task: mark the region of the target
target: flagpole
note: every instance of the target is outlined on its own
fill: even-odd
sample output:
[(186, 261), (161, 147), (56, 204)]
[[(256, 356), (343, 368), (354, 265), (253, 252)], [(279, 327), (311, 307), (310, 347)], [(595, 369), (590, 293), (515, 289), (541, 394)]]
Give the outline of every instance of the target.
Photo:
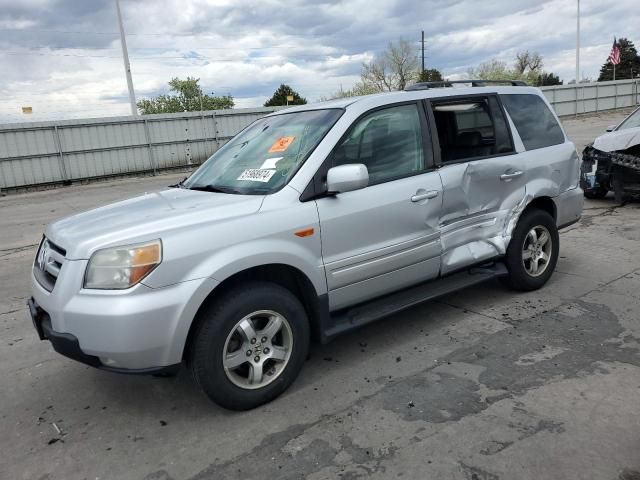
[(616, 74), (615, 76), (616, 69), (616, 65), (614, 62), (613, 67), (613, 81), (617, 80), (616, 79)]

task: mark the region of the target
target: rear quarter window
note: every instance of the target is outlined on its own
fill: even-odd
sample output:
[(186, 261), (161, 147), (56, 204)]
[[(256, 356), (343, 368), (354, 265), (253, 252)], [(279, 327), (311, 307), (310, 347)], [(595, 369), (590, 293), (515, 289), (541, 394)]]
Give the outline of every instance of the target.
[(512, 120), (527, 151), (564, 143), (565, 139), (564, 135), (554, 116), (544, 101), (539, 96), (532, 94), (502, 94), (501, 98), (504, 106)]

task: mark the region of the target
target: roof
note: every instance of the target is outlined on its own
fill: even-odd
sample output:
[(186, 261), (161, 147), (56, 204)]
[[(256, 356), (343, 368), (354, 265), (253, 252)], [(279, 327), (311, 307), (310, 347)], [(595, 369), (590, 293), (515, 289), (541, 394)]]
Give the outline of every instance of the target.
[(334, 108), (371, 108), (388, 104), (421, 99), (446, 97), (449, 96), (483, 94), (493, 93), (504, 94), (534, 94), (539, 96), (543, 94), (538, 88), (521, 86), (502, 86), (468, 87), (458, 87), (432, 88), (424, 90), (402, 91), (395, 91), (355, 97), (348, 97), (287, 108), (271, 115), (276, 115), (284, 113)]

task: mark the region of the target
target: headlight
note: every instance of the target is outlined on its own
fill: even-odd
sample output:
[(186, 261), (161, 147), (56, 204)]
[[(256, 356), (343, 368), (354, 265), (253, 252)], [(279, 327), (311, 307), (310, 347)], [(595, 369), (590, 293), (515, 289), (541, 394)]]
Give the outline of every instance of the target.
[(84, 288), (93, 289), (127, 289), (138, 283), (160, 264), (162, 259), (162, 244), (160, 239), (140, 244), (108, 248), (95, 252), (92, 256), (87, 267), (84, 283)]

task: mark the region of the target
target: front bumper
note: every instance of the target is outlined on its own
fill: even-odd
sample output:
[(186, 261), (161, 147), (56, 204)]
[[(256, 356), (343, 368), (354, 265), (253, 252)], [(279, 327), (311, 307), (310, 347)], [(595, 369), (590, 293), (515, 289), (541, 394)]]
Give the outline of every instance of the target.
[(617, 152), (605, 152), (595, 149), (590, 146), (586, 146), (583, 152), (580, 185), (587, 194), (598, 194), (598, 192), (615, 190), (614, 180), (616, 177), (620, 180), (619, 186), (623, 191), (635, 194), (640, 193), (640, 156)]
[(155, 367), (139, 369), (128, 369), (108, 366), (102, 363), (99, 357), (87, 354), (82, 351), (78, 340), (74, 335), (67, 333), (61, 333), (53, 330), (51, 324), (51, 319), (48, 313), (41, 309), (33, 298), (30, 298), (27, 303), (33, 324), (38, 334), (40, 340), (49, 340), (52, 346), (57, 353), (82, 363), (101, 369), (118, 373), (137, 374), (176, 374), (180, 367), (180, 363), (161, 367)]
[(33, 303), (30, 307), (35, 327), (41, 338), (49, 340), (56, 351), (66, 356), (90, 365), (107, 370), (129, 373), (154, 373), (181, 363), (189, 329), (200, 305), (217, 284), (215, 280), (208, 278), (186, 281), (160, 288), (151, 288), (141, 283), (127, 290), (114, 291), (82, 289), (82, 280), (86, 261), (67, 260), (62, 267), (56, 283), (51, 293), (41, 286), (33, 274), (31, 278)]

